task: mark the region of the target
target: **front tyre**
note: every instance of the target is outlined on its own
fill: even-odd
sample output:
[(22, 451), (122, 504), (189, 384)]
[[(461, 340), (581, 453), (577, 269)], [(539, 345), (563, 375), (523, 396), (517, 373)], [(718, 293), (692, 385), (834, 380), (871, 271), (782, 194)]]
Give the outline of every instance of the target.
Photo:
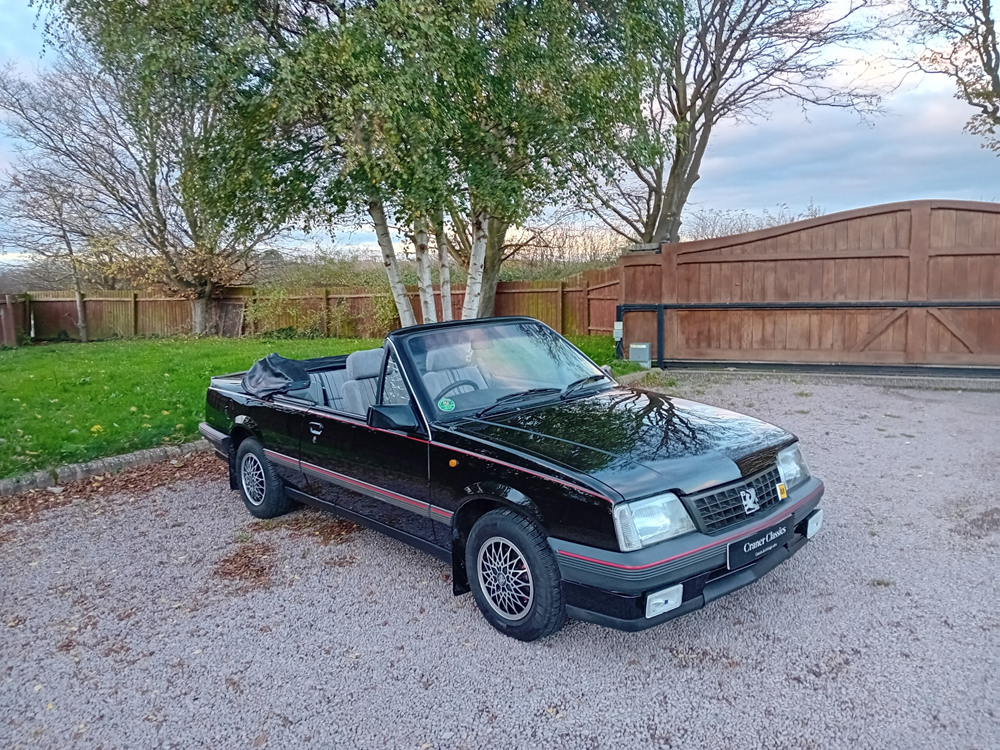
[(489, 623), (500, 632), (522, 641), (532, 641), (555, 633), (566, 621), (565, 605), (558, 566), (542, 530), (527, 518), (508, 509), (490, 511), (479, 519), (473, 527), (466, 544), (466, 566), (472, 591), (478, 607)]
[(236, 463), (238, 482), (244, 504), (250, 513), (258, 518), (273, 518), (289, 512), (292, 508), (292, 503), (286, 496), (283, 485), (266, 456), (259, 442), (253, 438), (246, 438), (240, 445), (237, 455)]

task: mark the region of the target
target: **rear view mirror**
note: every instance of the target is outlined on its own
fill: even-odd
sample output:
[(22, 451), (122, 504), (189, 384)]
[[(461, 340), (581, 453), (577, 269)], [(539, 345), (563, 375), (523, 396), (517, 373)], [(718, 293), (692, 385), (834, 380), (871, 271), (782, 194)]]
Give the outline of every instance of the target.
[(419, 425), (411, 405), (401, 404), (403, 405), (374, 405), (368, 408), (368, 424), (376, 428), (397, 431), (410, 432), (410, 433), (419, 431)]

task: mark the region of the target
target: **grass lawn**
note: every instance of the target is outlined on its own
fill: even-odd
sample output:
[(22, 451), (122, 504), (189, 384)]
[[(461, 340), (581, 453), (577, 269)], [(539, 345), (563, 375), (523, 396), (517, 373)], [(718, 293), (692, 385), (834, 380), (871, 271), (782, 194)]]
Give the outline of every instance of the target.
[[(381, 341), (338, 339), (299, 340), (211, 339), (162, 339), (43, 345), (0, 351), (0, 479), (33, 471), (198, 438), (197, 425), (204, 417), (205, 392), (210, 376), (248, 369), (255, 360), (275, 350), (286, 357), (302, 358), (349, 353), (353, 350), (381, 346)], [(610, 337), (573, 337), (572, 341), (599, 364), (613, 363), (614, 343)], [(614, 363), (617, 372), (627, 371), (632, 363)]]
[(285, 356), (300, 358), (348, 353), (357, 349), (380, 346), (380, 341), (335, 339), (303, 340), (209, 339), (160, 339), (43, 345), (0, 351), (0, 440), (0, 478), (170, 443), (178, 443), (198, 438), (197, 425), (204, 418), (205, 392), (210, 376), (248, 369), (255, 360), (275, 350)]

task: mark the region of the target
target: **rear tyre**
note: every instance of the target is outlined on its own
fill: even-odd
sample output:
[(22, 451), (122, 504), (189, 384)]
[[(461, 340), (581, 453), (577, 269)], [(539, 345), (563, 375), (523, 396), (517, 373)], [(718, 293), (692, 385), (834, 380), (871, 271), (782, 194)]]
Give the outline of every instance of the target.
[(502, 509), (488, 512), (473, 526), (466, 544), (466, 567), (471, 588), (478, 607), (488, 622), (501, 633), (523, 641), (531, 641), (551, 635), (560, 629), (566, 621), (565, 603), (558, 566), (543, 531), (531, 520), (510, 510)]
[(237, 453), (236, 468), (238, 483), (244, 503), (248, 511), (257, 518), (273, 518), (289, 512), (292, 508), (292, 502), (287, 497), (282, 483), (265, 454), (259, 442), (253, 438), (246, 438), (240, 445)]

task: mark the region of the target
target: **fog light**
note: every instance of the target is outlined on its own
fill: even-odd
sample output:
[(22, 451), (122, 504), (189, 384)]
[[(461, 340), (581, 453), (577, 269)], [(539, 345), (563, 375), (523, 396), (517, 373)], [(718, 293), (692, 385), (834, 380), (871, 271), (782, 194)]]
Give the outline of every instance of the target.
[(648, 595), (646, 606), (646, 617), (651, 618), (677, 608), (681, 605), (683, 594), (683, 584), (678, 584), (671, 587)]
[(823, 509), (818, 509), (807, 519), (806, 535), (807, 539), (811, 539), (821, 528), (823, 519)]

